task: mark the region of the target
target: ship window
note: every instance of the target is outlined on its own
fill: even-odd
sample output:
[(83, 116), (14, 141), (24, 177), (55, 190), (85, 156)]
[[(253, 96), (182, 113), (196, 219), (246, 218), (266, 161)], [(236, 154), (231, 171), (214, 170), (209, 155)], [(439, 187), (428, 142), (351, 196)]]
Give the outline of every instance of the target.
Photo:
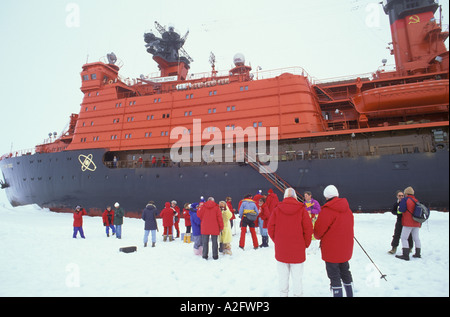
[(83, 80), (84, 81), (88, 81), (89, 79), (89, 75), (84, 75), (82, 76)]
[(299, 123), (299, 118), (296, 118), (294, 119), (295, 123)]
[(146, 132), (145, 135), (145, 137), (151, 137), (152, 136), (152, 132)]
[(148, 115), (147, 118), (147, 120), (153, 120), (154, 119), (154, 115)]
[(97, 78), (95, 73), (93, 74), (91, 74), (91, 79), (94, 80)]

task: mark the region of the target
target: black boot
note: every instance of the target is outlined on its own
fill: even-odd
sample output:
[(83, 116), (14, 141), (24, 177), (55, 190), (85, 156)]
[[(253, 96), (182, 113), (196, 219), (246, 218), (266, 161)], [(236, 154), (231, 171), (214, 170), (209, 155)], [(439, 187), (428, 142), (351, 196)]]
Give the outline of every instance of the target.
[(410, 260), (409, 255), (409, 248), (402, 248), (403, 254), (401, 255), (396, 255), (396, 258), (402, 259), (408, 261)]
[(345, 284), (344, 282), (344, 286), (345, 292), (347, 297), (353, 297), (353, 287), (352, 283), (348, 284)]
[(342, 286), (340, 287), (331, 287), (332, 296), (335, 297), (343, 297), (343, 290)]
[(421, 248), (416, 248), (416, 250), (415, 248), (416, 252), (413, 256), (415, 258), (421, 258)]

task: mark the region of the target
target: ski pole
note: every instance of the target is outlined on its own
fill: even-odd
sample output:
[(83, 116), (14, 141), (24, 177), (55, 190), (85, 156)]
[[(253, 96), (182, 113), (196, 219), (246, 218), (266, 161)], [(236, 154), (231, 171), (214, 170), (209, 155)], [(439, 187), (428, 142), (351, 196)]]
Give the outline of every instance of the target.
[(362, 246), (356, 238), (355, 236), (354, 239), (358, 244), (361, 248), (372, 263), (378, 271), (379, 272), (381, 276), (380, 279), (385, 279), (385, 281), (387, 281), (386, 277), (387, 275), (382, 273), (374, 262)]

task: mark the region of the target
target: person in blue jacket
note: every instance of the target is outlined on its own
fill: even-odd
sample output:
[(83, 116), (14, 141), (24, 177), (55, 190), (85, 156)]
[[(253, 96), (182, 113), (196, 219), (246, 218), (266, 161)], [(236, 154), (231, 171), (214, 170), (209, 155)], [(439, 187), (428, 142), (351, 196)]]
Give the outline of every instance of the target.
[(143, 240), (144, 244), (144, 247), (147, 247), (149, 233), (151, 232), (152, 236), (152, 247), (155, 247), (156, 241), (156, 231), (158, 230), (156, 218), (158, 216), (159, 212), (156, 207), (153, 201), (149, 201), (149, 202), (144, 209), (142, 214), (142, 218), (145, 222), (144, 231), (144, 236)]
[(241, 202), (239, 209), (239, 214), (241, 221), (240, 225), (241, 229), (241, 233), (240, 237), (239, 246), (243, 250), (245, 246), (245, 238), (247, 226), (248, 226), (251, 233), (253, 244), (254, 250), (258, 249), (259, 245), (256, 234), (255, 227), (255, 221), (259, 213), (259, 211), (253, 199), (251, 194), (247, 194)]
[(192, 203), (189, 207), (189, 211), (192, 229), (192, 239), (194, 243), (194, 247), (193, 245), (195, 255), (202, 255), (203, 248), (202, 246), (201, 225), (201, 221), (199, 217), (197, 215), (198, 203)]

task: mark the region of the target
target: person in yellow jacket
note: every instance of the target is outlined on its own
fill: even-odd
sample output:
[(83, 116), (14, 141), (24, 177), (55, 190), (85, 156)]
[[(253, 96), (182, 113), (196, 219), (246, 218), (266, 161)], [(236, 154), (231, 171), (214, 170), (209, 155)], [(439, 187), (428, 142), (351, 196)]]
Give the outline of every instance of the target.
[(220, 244), (219, 251), (230, 255), (232, 254), (231, 247), (232, 236), (230, 220), (232, 218), (232, 214), (227, 205), (225, 201), (220, 201), (219, 206), (221, 210), (224, 224), (224, 227), (220, 235)]

